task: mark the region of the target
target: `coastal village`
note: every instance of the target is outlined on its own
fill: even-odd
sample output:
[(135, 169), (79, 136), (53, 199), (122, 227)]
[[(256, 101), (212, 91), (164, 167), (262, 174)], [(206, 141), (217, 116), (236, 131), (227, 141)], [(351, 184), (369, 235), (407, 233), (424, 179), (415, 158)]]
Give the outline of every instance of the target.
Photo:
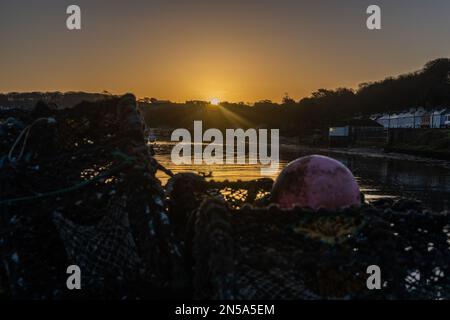
[(397, 113), (376, 114), (371, 116), (370, 119), (374, 120), (380, 124), (385, 128), (450, 128), (450, 107), (441, 107), (443, 108), (438, 108), (432, 111), (428, 111), (423, 108), (410, 109), (410, 110)]
[(367, 118), (355, 118), (349, 121), (341, 122), (329, 127), (329, 131), (328, 135), (330, 146), (336, 147), (349, 146), (361, 143), (374, 146), (383, 146), (392, 142), (392, 137), (400, 132), (405, 133), (403, 139), (407, 140), (409, 136), (412, 143), (419, 132), (428, 132), (432, 129), (439, 129), (446, 133), (450, 127), (450, 108), (446, 107), (442, 107), (431, 111), (421, 108), (412, 108), (406, 111), (393, 113), (374, 114)]

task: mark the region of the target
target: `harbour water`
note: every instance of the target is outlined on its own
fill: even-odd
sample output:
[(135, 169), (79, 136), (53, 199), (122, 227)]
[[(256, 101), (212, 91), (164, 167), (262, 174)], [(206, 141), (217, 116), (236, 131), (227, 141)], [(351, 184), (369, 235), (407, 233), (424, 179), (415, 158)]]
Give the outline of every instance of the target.
[[(161, 164), (175, 173), (186, 172), (204, 173), (208, 178), (218, 181), (228, 180), (232, 181), (239, 180), (245, 181), (267, 177), (275, 179), (280, 171), (290, 162), (299, 157), (314, 154), (326, 155), (336, 159), (346, 165), (354, 174), (367, 201), (371, 201), (386, 197), (399, 198), (399, 197), (416, 199), (423, 202), (425, 206), (435, 210), (450, 210), (450, 165), (442, 162), (415, 158), (406, 156), (391, 156), (378, 153), (367, 153), (343, 152), (334, 150), (320, 149), (315, 150), (304, 148), (280, 148), (280, 163), (278, 172), (263, 177), (260, 171), (261, 165), (238, 164), (224, 165), (173, 165), (170, 155), (174, 142), (158, 142), (155, 146), (156, 158)], [(157, 176), (165, 183), (168, 177), (160, 171)]]

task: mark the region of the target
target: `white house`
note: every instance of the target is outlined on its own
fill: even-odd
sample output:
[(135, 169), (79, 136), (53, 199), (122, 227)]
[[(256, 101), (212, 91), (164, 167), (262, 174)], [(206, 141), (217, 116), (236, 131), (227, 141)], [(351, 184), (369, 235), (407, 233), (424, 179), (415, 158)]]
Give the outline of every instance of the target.
[(445, 116), (447, 112), (447, 109), (443, 109), (435, 111), (431, 114), (431, 128), (441, 128), (445, 127)]
[(421, 128), (422, 126), (423, 121), (423, 117), (425, 116), (427, 112), (422, 108), (418, 108), (414, 113), (414, 120), (413, 118), (414, 123), (413, 128)]
[(449, 128), (450, 128), (450, 112), (446, 112), (444, 116), (443, 115), (444, 119), (444, 127)]
[(399, 128), (399, 114), (394, 113), (394, 114), (391, 115), (389, 121), (389, 128)]
[(390, 127), (389, 126), (390, 115), (385, 113), (385, 114), (382, 115), (374, 119), (377, 122), (381, 125), (386, 128)]
[(415, 114), (411, 112), (402, 112), (398, 117), (398, 128), (414, 128), (415, 124)]
[(370, 117), (385, 128), (437, 128), (450, 127), (450, 109), (446, 108), (442, 108), (435, 111), (428, 111), (421, 107), (422, 108), (412, 109), (399, 113), (390, 114), (374, 115)]

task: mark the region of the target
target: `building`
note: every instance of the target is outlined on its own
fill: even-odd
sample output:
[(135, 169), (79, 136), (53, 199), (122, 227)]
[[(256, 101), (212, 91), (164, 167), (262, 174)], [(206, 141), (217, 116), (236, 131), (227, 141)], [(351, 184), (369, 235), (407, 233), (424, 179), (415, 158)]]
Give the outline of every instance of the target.
[(450, 112), (448, 112), (443, 116), (444, 118), (444, 123), (443, 127), (448, 128), (450, 128)]
[(376, 116), (372, 119), (381, 125), (386, 128), (389, 128), (390, 122), (390, 114), (388, 114), (384, 113), (386, 114)]
[(426, 112), (422, 115), (421, 119), (421, 123), (420, 128), (431, 128), (432, 112)]
[[(418, 108), (414, 113), (414, 123), (413, 128), (422, 128), (425, 124), (423, 123), (423, 119), (426, 118), (428, 114), (427, 111), (422, 108)], [(429, 124), (429, 120), (425, 122)]]
[(416, 124), (416, 120), (414, 111), (412, 112), (406, 112), (400, 113), (397, 117), (397, 122), (395, 128), (414, 128)]
[(445, 116), (447, 112), (447, 109), (443, 109), (435, 111), (431, 114), (431, 128), (441, 128), (445, 127)]
[(386, 133), (383, 126), (376, 121), (369, 119), (353, 119), (347, 122), (337, 123), (330, 127), (329, 128), (329, 145), (337, 147), (347, 147), (355, 145), (383, 145), (386, 140)]
[[(446, 117), (449, 113), (449, 109), (442, 108), (441, 110), (433, 111), (428, 111), (423, 108), (416, 109), (412, 109), (399, 113), (387, 114), (378, 115), (371, 118), (381, 125), (385, 128), (389, 129), (404, 128), (442, 128), (446, 126)], [(450, 122), (448, 124), (450, 127)]]

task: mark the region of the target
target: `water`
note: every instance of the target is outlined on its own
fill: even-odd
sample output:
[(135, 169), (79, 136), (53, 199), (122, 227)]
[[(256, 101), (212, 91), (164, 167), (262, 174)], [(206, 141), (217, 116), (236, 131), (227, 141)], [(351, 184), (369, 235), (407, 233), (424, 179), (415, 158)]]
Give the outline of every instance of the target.
[[(422, 161), (406, 156), (391, 157), (380, 154), (369, 154), (363, 155), (359, 154), (337, 153), (331, 150), (315, 150), (286, 148), (280, 147), (280, 164), (279, 171), (283, 169), (289, 162), (299, 157), (312, 154), (320, 154), (332, 157), (343, 163), (352, 171), (368, 201), (372, 201), (379, 198), (388, 197), (396, 198), (403, 197), (416, 199), (421, 201), (428, 207), (434, 210), (450, 210), (450, 166), (434, 161)], [(228, 180), (232, 181), (239, 180), (243, 181), (257, 179), (264, 177), (276, 178), (279, 172), (263, 177), (260, 172), (261, 165), (175, 165), (171, 162), (170, 153), (174, 143), (170, 142), (159, 142), (156, 146), (156, 158), (162, 165), (176, 173), (183, 172), (208, 173), (212, 172), (212, 177), (208, 178), (218, 181)], [(157, 176), (165, 183), (168, 178), (164, 173), (158, 172)]]

